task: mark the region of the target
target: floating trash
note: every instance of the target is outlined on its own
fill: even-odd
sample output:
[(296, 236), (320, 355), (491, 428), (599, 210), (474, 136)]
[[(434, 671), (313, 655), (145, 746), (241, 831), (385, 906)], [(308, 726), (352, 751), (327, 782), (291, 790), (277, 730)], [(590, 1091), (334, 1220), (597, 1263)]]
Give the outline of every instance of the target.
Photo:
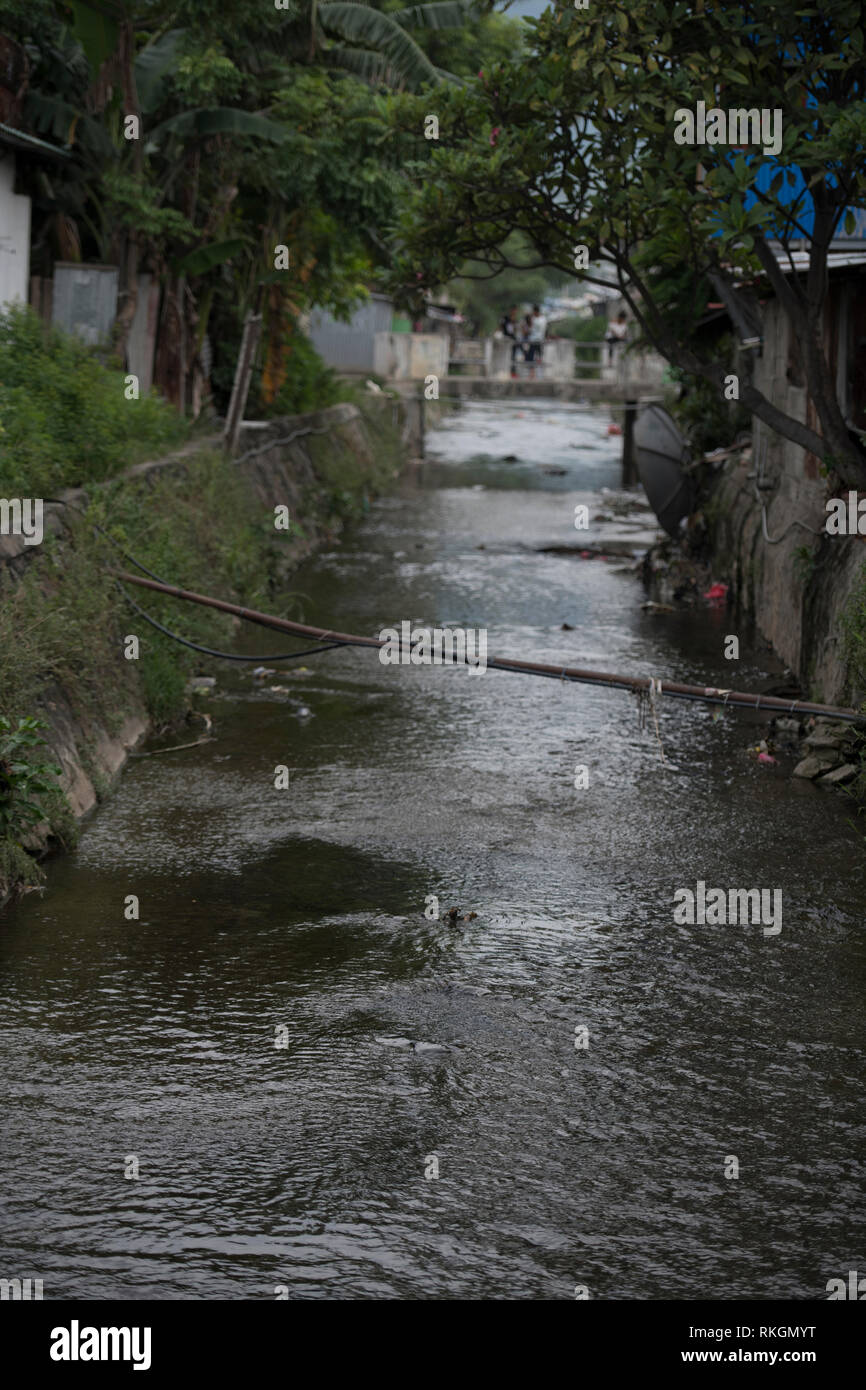
[(726, 600), (728, 595), (729, 588), (728, 584), (716, 582), (711, 588), (703, 594), (703, 597), (709, 601), (718, 603)]
[(445, 1052), (447, 1050), (445, 1045), (423, 1042), (416, 1042), (407, 1038), (399, 1037), (378, 1036), (374, 1039), (380, 1045), (392, 1047), (402, 1050), (412, 1050), (420, 1055)]
[(445, 919), (452, 925), (456, 925), (459, 922), (467, 922), (476, 919), (478, 915), (476, 912), (472, 911), (465, 915), (461, 915), (459, 907), (453, 907), (444, 914)]

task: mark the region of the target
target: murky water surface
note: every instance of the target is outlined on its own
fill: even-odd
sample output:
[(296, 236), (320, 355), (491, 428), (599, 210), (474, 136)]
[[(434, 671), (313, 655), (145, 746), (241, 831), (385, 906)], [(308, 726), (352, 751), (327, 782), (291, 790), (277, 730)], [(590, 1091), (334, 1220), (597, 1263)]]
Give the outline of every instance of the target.
[[(45, 898), (30, 897), (4, 919), (0, 936), (3, 1274), (43, 1276), (46, 1297), (271, 1298), (282, 1283), (294, 1298), (570, 1299), (577, 1283), (601, 1299), (823, 1297), (827, 1279), (863, 1265), (862, 1082), (866, 857), (845, 801), (748, 759), (759, 721), (665, 701), (656, 738), (626, 694), (495, 672), (381, 666), (375, 652), (334, 651), (256, 685), (246, 668), (219, 669), (212, 744), (135, 761), (70, 858), (51, 865)], [(772, 673), (761, 652), (723, 661), (724, 613), (652, 614), (624, 562), (537, 552), (542, 544), (643, 536), (641, 515), (573, 530), (575, 504), (614, 516), (601, 488), (617, 488), (619, 441), (606, 438), (606, 414), (551, 402), (470, 404), (429, 437), (429, 459), (332, 552), (315, 558), (296, 577), (309, 620), (372, 634), (404, 619), (487, 627), (491, 653), (754, 689)], [(784, 930), (673, 925), (673, 891), (701, 880), (718, 887), (782, 887)], [(428, 894), (474, 921), (427, 920)], [(280, 650), (269, 635), (253, 632), (248, 651)], [(275, 764), (291, 767), (290, 790), (273, 789)], [(141, 920), (124, 920), (124, 898), (139, 895)], [(138, 1156), (139, 1181), (123, 1177), (128, 1155)], [(577, 1026), (589, 1028), (589, 1049), (574, 1049)], [(574, 788), (576, 765), (588, 767), (589, 787)], [(723, 1176), (730, 1155), (739, 1159), (739, 1180)]]

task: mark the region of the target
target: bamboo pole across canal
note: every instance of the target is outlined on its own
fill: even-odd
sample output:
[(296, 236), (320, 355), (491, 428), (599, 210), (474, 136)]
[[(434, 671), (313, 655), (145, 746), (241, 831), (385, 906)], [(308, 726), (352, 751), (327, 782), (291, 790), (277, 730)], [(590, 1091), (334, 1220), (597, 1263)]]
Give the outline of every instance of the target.
[[(487, 657), (487, 668), (624, 690), (653, 697), (661, 696), (793, 717), (830, 717), (849, 722), (866, 722), (866, 715), (850, 708), (718, 688), (694, 686), (652, 678), (609, 673), (555, 664), (547, 664), (505, 657)], [(380, 648), (386, 645), (386, 640), (318, 627), (267, 614), (222, 600), (123, 571), (111, 570), (112, 575), (123, 583), (131, 584), (182, 600), (215, 609), (260, 626), (298, 636), (346, 646)]]

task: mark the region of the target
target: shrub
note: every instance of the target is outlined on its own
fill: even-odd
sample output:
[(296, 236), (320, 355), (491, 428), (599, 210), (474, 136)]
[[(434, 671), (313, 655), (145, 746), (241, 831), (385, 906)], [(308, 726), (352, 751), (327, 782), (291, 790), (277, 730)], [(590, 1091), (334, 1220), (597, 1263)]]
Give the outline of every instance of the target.
[(44, 725), (33, 717), (20, 718), (16, 723), (0, 715), (0, 903), (7, 897), (41, 885), (44, 880), (43, 870), (28, 849), (39, 841), (33, 836), (44, 825), (56, 839), (69, 846), (75, 842), (77, 831), (68, 805), (59, 787), (60, 767), (45, 761), (42, 751), (45, 741), (41, 732)]
[[(683, 389), (680, 399), (670, 405), (670, 412), (689, 440), (695, 453), (701, 454), (732, 445), (739, 434), (751, 427), (751, 415), (739, 402), (725, 400), (716, 386), (702, 378), (696, 378), (675, 367), (668, 367), (669, 378)], [(719, 339), (718, 350), (720, 361), (731, 361), (733, 356), (732, 341), (728, 335)]]
[(254, 371), (247, 414), (265, 418), (286, 416), (308, 412), (335, 404), (344, 399), (343, 386), (334, 370), (325, 365), (312, 343), (301, 330), (289, 328), (286, 333), (285, 350), (286, 377), (273, 401), (265, 404), (261, 401), (261, 369)]
[(21, 306), (7, 306), (0, 316), (0, 495), (54, 495), (57, 490), (107, 479), (131, 464), (173, 448), (187, 436), (187, 426), (171, 407), (154, 394), (135, 400), (125, 399), (123, 370), (118, 366), (102, 364), (94, 352), (74, 337), (55, 328), (46, 327), (32, 311)]
[(57, 784), (49, 778), (59, 778), (61, 769), (34, 756), (34, 750), (45, 743), (40, 731), (43, 726), (34, 718), (21, 718), (15, 727), (8, 718), (0, 716), (0, 838), (18, 840), (47, 818), (42, 799), (57, 792)]

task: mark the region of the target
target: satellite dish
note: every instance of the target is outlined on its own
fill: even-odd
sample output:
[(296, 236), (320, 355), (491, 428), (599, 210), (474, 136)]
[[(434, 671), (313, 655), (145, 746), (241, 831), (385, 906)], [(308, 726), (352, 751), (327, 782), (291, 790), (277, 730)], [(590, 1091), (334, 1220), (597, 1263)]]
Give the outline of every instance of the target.
[(689, 457), (689, 447), (685, 438), (668, 412), (661, 406), (653, 404), (640, 409), (635, 423), (634, 442), (638, 474), (650, 504), (662, 528), (672, 537), (677, 537), (681, 520), (692, 512), (694, 501), (693, 480), (682, 470)]

